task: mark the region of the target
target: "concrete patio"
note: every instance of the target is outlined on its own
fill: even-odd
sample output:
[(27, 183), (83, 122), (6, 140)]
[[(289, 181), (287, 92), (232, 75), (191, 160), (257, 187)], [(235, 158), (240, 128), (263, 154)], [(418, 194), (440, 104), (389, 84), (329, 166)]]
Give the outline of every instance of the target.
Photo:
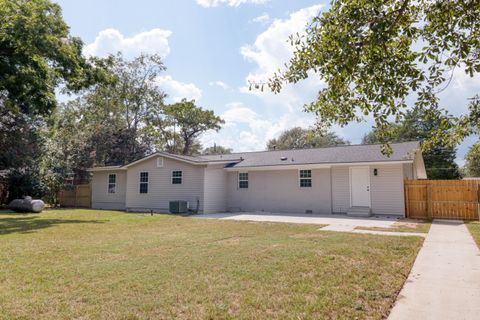
[(392, 226), (400, 217), (398, 216), (375, 216), (364, 218), (366, 217), (352, 217), (342, 214), (319, 215), (311, 214), (279, 213), (257, 212), (240, 212), (236, 213), (203, 214), (193, 217), (200, 218), (230, 220), (249, 221), (270, 222), (280, 222), (306, 224), (310, 224), (329, 225), (321, 230), (340, 231), (351, 231), (357, 227), (376, 227), (387, 228)]

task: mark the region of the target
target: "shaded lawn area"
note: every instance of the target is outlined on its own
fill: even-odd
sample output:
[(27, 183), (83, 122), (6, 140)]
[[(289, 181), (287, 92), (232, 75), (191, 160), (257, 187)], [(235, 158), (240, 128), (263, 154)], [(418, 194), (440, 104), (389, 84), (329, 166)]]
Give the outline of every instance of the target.
[(478, 221), (466, 221), (466, 225), (472, 236), (477, 244), (477, 245), (480, 249), (480, 222)]
[(98, 319), (103, 318), (125, 319), (154, 318), (203, 319), (209, 318), (236, 319), (262, 319), (269, 318), (302, 319), (321, 318), (325, 319), (382, 318), (387, 315), (409, 272), (423, 240), (417, 237), (391, 237), (319, 231), (319, 225), (246, 222), (188, 218), (163, 215), (132, 214), (121, 212), (86, 210), (51, 210), (38, 215), (0, 214), (0, 319), (25, 318), (45, 319), (76, 318)]
[(392, 232), (405, 232), (424, 233), (428, 233), (431, 226), (431, 221), (424, 220), (410, 219), (405, 218), (395, 222), (392, 226), (388, 228), (376, 227), (357, 227), (354, 229), (369, 230), (381, 231)]

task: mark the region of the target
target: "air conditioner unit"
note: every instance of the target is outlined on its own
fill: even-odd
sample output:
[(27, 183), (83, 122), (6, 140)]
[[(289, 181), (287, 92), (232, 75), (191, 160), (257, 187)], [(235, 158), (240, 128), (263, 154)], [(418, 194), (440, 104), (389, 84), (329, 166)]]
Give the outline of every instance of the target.
[(178, 200), (176, 201), (170, 201), (169, 204), (169, 209), (170, 213), (174, 214), (187, 213), (188, 211), (188, 205), (187, 201)]

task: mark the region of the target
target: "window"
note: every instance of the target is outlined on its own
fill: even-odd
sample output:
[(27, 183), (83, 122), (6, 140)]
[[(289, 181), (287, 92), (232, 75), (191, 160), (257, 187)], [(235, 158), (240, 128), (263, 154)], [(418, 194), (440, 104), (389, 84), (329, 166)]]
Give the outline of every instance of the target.
[(244, 189), (248, 188), (248, 183), (249, 185), (248, 178), (248, 173), (239, 173), (238, 175), (239, 187), (240, 189)]
[(182, 171), (172, 171), (172, 184), (182, 184)]
[(163, 159), (162, 157), (158, 157), (157, 160), (157, 167), (159, 168), (163, 167)]
[(301, 170), (299, 171), (300, 183), (300, 187), (312, 187), (312, 175), (311, 170)]
[(108, 193), (116, 193), (116, 174), (109, 174), (108, 177)]
[(149, 177), (149, 173), (147, 172), (140, 172), (140, 176), (139, 191), (140, 193), (144, 194), (148, 193), (148, 187)]

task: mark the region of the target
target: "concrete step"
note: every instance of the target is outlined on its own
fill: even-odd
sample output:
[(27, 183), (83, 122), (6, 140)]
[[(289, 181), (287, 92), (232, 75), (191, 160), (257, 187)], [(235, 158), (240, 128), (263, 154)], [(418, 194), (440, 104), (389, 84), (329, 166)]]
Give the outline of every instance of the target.
[(352, 207), (347, 211), (347, 215), (349, 216), (356, 217), (367, 217), (371, 216), (371, 208), (369, 207)]

